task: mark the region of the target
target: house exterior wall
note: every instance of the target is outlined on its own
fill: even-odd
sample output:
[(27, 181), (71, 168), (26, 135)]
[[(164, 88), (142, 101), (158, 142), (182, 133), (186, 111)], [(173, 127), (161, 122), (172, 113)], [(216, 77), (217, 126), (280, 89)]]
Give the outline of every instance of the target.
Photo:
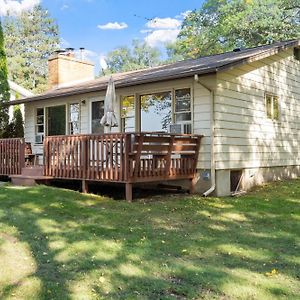
[[(204, 135), (200, 151), (198, 163), (199, 174), (198, 189), (201, 192), (209, 188), (210, 182), (208, 178), (203, 179), (203, 173), (210, 168), (210, 135), (211, 99), (210, 92), (201, 85), (195, 82), (193, 78), (175, 80), (149, 84), (145, 84), (136, 86), (119, 89), (116, 92), (119, 103), (116, 108), (116, 112), (119, 119), (119, 124), (121, 124), (120, 110), (121, 106), (120, 102), (121, 96), (135, 95), (137, 100), (139, 95), (150, 93), (160, 92), (183, 88), (191, 88), (192, 98), (192, 111), (193, 133)], [(96, 93), (90, 93), (47, 100), (37, 101), (25, 104), (25, 138), (26, 142), (30, 142), (34, 153), (43, 154), (43, 148), (41, 144), (35, 144), (36, 109), (46, 107), (61, 105), (63, 104), (67, 105), (74, 103), (80, 103), (80, 132), (83, 134), (91, 133), (91, 102), (104, 100), (105, 91)], [(215, 84), (215, 77), (206, 76), (200, 79), (206, 84), (211, 86)], [(112, 128), (112, 132), (121, 132), (121, 127)]]
[[(299, 149), (300, 143), (300, 121), (299, 117), (300, 109), (300, 62), (293, 58), (293, 50), (291, 49), (259, 61), (237, 67), (231, 70), (218, 73), (214, 107), (215, 121), (215, 152), (217, 176), (217, 195), (226, 195), (230, 193), (229, 170), (243, 170), (242, 186), (246, 189), (250, 188), (252, 185), (266, 181), (299, 175), (300, 155)], [(265, 93), (279, 96), (279, 121), (267, 119), (265, 100)]]

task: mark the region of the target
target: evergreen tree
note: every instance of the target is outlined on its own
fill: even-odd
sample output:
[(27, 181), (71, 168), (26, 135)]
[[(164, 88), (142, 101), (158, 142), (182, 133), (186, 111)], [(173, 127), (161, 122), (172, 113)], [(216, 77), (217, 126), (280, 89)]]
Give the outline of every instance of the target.
[(10, 137), (13, 138), (20, 138), (24, 137), (24, 125), (23, 118), (20, 106), (19, 105), (15, 105), (17, 106), (14, 106), (13, 117), (12, 121), (9, 126), (10, 130)]
[(39, 5), (37, 5), (30, 11), (25, 11), (17, 16), (5, 16), (3, 29), (4, 29), (6, 53), (9, 72), (9, 78), (13, 81), (27, 89), (37, 93), (44, 92), (47, 88), (47, 82), (48, 70), (47, 63), (49, 55), (59, 47), (59, 42), (58, 27), (53, 19), (49, 16), (49, 12)]
[(4, 49), (4, 39), (1, 21), (0, 22), (0, 138), (7, 137), (9, 119), (7, 102), (9, 102), (10, 98), (10, 90), (7, 78), (7, 68), (6, 55)]

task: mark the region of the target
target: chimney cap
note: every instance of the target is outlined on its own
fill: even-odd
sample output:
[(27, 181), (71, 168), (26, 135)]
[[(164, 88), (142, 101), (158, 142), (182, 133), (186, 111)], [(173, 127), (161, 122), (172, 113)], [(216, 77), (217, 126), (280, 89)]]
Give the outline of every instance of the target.
[(52, 53), (58, 53), (56, 54), (64, 53), (67, 51), (64, 49), (59, 49), (57, 50), (56, 50)]

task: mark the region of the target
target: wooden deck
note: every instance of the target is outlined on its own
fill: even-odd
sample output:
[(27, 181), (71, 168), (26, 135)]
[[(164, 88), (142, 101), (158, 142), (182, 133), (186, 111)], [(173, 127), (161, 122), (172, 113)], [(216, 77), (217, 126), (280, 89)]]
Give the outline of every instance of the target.
[[(50, 136), (45, 138), (44, 145), (44, 174), (45, 178), (49, 178), (70, 180), (82, 180), (83, 191), (87, 191), (87, 182), (104, 182), (121, 183), (126, 185), (126, 200), (132, 200), (132, 185), (136, 183), (147, 182), (156, 182), (186, 179), (191, 181), (191, 189), (193, 190), (193, 185), (195, 176), (199, 150), (202, 136), (190, 135), (175, 135), (164, 133), (120, 133), (97, 135)], [(19, 160), (23, 158), (20, 154)]]

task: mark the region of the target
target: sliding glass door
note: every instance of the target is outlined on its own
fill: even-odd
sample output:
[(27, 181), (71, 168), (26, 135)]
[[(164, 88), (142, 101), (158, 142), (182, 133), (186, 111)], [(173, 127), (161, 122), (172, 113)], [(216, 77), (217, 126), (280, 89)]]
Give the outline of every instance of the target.
[(47, 135), (50, 136), (61, 135), (65, 135), (66, 133), (66, 105), (61, 105), (59, 106), (48, 107), (47, 110)]

